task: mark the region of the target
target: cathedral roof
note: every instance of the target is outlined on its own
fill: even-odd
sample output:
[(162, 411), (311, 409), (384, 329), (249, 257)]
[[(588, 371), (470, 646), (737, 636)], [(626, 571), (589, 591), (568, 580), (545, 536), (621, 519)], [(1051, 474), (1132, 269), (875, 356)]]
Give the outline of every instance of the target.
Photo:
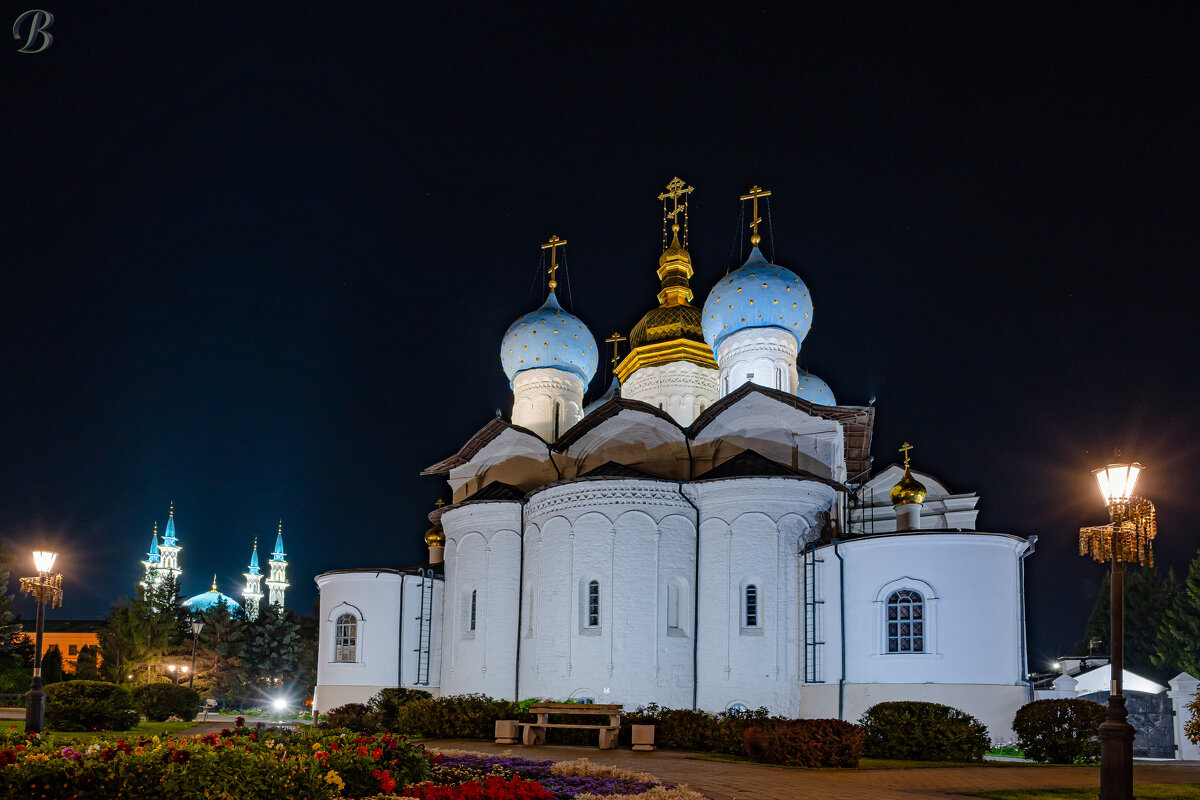
[(695, 478), (697, 481), (752, 477), (792, 477), (824, 483), (840, 491), (849, 492), (849, 488), (836, 481), (802, 469), (795, 469), (772, 460), (749, 448)]
[(607, 460), (604, 464), (587, 471), (578, 477), (583, 478), (617, 478), (640, 479), (659, 479), (647, 473), (632, 467)]
[(510, 325), (502, 340), (500, 354), (503, 368), (511, 383), (516, 374), (530, 369), (549, 368), (564, 370), (580, 377), (585, 384), (590, 382), (596, 371), (598, 354), (594, 338), (582, 321), (562, 308), (557, 299), (555, 293), (551, 291), (544, 304), (539, 308), (520, 317)]
[(702, 319), (706, 341), (714, 351), (725, 338), (741, 330), (768, 327), (779, 328), (793, 334), (799, 346), (811, 328), (813, 305), (808, 288), (800, 278), (789, 269), (768, 262), (759, 249), (754, 246), (746, 263), (720, 280), (709, 294), (703, 308)]

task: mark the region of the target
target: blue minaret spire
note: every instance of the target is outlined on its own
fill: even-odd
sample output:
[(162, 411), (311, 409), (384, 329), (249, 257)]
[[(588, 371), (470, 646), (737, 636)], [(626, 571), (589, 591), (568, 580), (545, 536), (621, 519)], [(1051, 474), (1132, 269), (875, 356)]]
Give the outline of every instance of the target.
[(180, 578), (182, 571), (179, 562), (179, 554), (182, 548), (177, 541), (175, 529), (173, 501), (171, 501), (168, 521), (164, 532), (161, 546), (159, 550), (161, 557), (156, 571), (159, 576), (155, 582), (159, 582), (169, 576), (173, 577), (177, 582)]
[(257, 538), (255, 538), (247, 573), (245, 572), (246, 586), (243, 592), (245, 610), (249, 619), (257, 619), (261, 600), (263, 596), (261, 585), (263, 578), (260, 570), (257, 549)]
[(273, 605), (277, 604), (283, 607), (284, 599), (284, 592), (289, 585), (286, 579), (286, 569), (287, 565), (282, 538), (282, 521), (280, 519), (275, 547), (269, 562), (269, 573), (266, 582), (269, 592), (269, 603)]
[(144, 569), (143, 577), (140, 583), (147, 593), (157, 585), (159, 579), (158, 571), (160, 567), (161, 557), (158, 541), (157, 523), (155, 521), (152, 534), (151, 543), (145, 560), (141, 562)]

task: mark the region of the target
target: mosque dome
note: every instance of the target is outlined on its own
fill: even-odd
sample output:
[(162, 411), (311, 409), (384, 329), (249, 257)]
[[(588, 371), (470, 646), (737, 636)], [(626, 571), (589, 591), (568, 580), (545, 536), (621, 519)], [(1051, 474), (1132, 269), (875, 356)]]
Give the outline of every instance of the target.
[(811, 327), (813, 305), (807, 285), (791, 270), (768, 262), (758, 248), (754, 247), (744, 265), (720, 280), (709, 294), (702, 311), (702, 321), (705, 339), (714, 351), (725, 338), (744, 329), (772, 327), (790, 331), (800, 345)]
[(927, 489), (923, 484), (912, 476), (910, 468), (906, 465), (904, 473), (900, 480), (892, 489), (890, 493), (890, 499), (893, 506), (913, 504), (921, 504), (927, 496)]
[(446, 538), (441, 524), (436, 524), (426, 532), (424, 538), (427, 546), (444, 546)]
[(563, 309), (552, 291), (541, 307), (522, 316), (512, 323), (503, 337), (500, 354), (503, 368), (511, 383), (517, 373), (536, 368), (556, 368), (575, 374), (587, 384), (595, 374), (598, 356), (595, 339), (581, 320)]
[(215, 577), (212, 586), (209, 591), (190, 597), (182, 603), (183, 607), (190, 612), (204, 612), (223, 604), (230, 613), (241, 609), (240, 603), (217, 590)]
[(798, 375), (797, 397), (818, 405), (831, 406), (838, 405), (831, 389), (824, 380), (808, 372), (800, 371)]

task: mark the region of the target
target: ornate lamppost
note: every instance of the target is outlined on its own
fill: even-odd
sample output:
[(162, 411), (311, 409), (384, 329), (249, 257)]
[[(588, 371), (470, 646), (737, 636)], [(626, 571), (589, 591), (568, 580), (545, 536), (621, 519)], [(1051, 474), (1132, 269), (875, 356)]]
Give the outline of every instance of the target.
[(193, 621), (191, 624), (191, 629), (193, 633), (193, 641), (191, 669), (188, 683), (189, 689), (193, 688), (195, 672), (195, 666), (198, 637), (203, 628), (205, 623), (201, 621)]
[(1150, 501), (1132, 494), (1143, 466), (1135, 462), (1131, 464), (1114, 463), (1094, 471), (1110, 517), (1110, 524), (1081, 528), (1079, 544), (1081, 555), (1091, 555), (1097, 562), (1111, 562), (1111, 650), (1110, 667), (1112, 680), (1106, 720), (1099, 726), (1101, 752), (1100, 800), (1133, 800), (1132, 776), (1134, 728), (1128, 723), (1123, 688), (1123, 579), (1125, 562), (1153, 565), (1152, 543), (1157, 531), (1155, 509)]
[(44, 723), (46, 694), (43, 688), (41, 671), (44, 624), (44, 611), (47, 604), (52, 607), (62, 606), (62, 575), (50, 573), (58, 553), (50, 551), (34, 551), (33, 556), (38, 576), (20, 578), (21, 591), (36, 598), (37, 604), (35, 654), (35, 662), (30, 689), (26, 694), (26, 732), (41, 733)]

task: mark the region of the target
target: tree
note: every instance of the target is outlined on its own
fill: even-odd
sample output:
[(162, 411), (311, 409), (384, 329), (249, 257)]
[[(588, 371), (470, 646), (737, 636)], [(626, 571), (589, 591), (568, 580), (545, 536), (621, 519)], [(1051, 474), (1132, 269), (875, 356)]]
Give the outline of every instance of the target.
[(0, 669), (9, 666), (20, 665), (21, 659), (22, 627), (13, 612), (14, 596), (7, 592), (10, 576), (9, 560), (6, 554), (0, 554)]
[(223, 604), (218, 604), (198, 615), (205, 624), (199, 637), (196, 667), (196, 687), (213, 697), (229, 704), (239, 704), (249, 697), (248, 680), (243, 658), (247, 623), (243, 612), (239, 610), (232, 612)]
[[(1176, 591), (1173, 575), (1163, 578), (1155, 568), (1126, 565), (1124, 588), (1124, 661), (1125, 669), (1144, 674), (1158, 674), (1153, 658), (1158, 650), (1159, 623), (1164, 608), (1169, 606)], [(1087, 639), (1099, 638), (1101, 652), (1111, 652), (1110, 600), (1111, 596), (1111, 577), (1106, 573), (1089, 619), (1086, 635)]]
[(245, 651), (245, 660), (250, 682), (262, 691), (297, 683), (301, 673), (302, 647), (299, 625), (290, 613), (277, 604), (271, 604), (261, 609), (257, 619), (249, 623)]
[(48, 684), (62, 682), (64, 678), (63, 669), (63, 660), (61, 652), (57, 645), (51, 645), (43, 656), (42, 661), (42, 678), (44, 684)]
[(1155, 665), (1170, 672), (1183, 671), (1193, 675), (1200, 675), (1200, 551), (1191, 563), (1186, 580), (1182, 590), (1176, 592), (1169, 602), (1163, 605), (1160, 612), (1154, 659)]
[(100, 677), (97, 665), (97, 650), (96, 646), (90, 645), (84, 645), (79, 651), (77, 658), (74, 680), (96, 680)]

